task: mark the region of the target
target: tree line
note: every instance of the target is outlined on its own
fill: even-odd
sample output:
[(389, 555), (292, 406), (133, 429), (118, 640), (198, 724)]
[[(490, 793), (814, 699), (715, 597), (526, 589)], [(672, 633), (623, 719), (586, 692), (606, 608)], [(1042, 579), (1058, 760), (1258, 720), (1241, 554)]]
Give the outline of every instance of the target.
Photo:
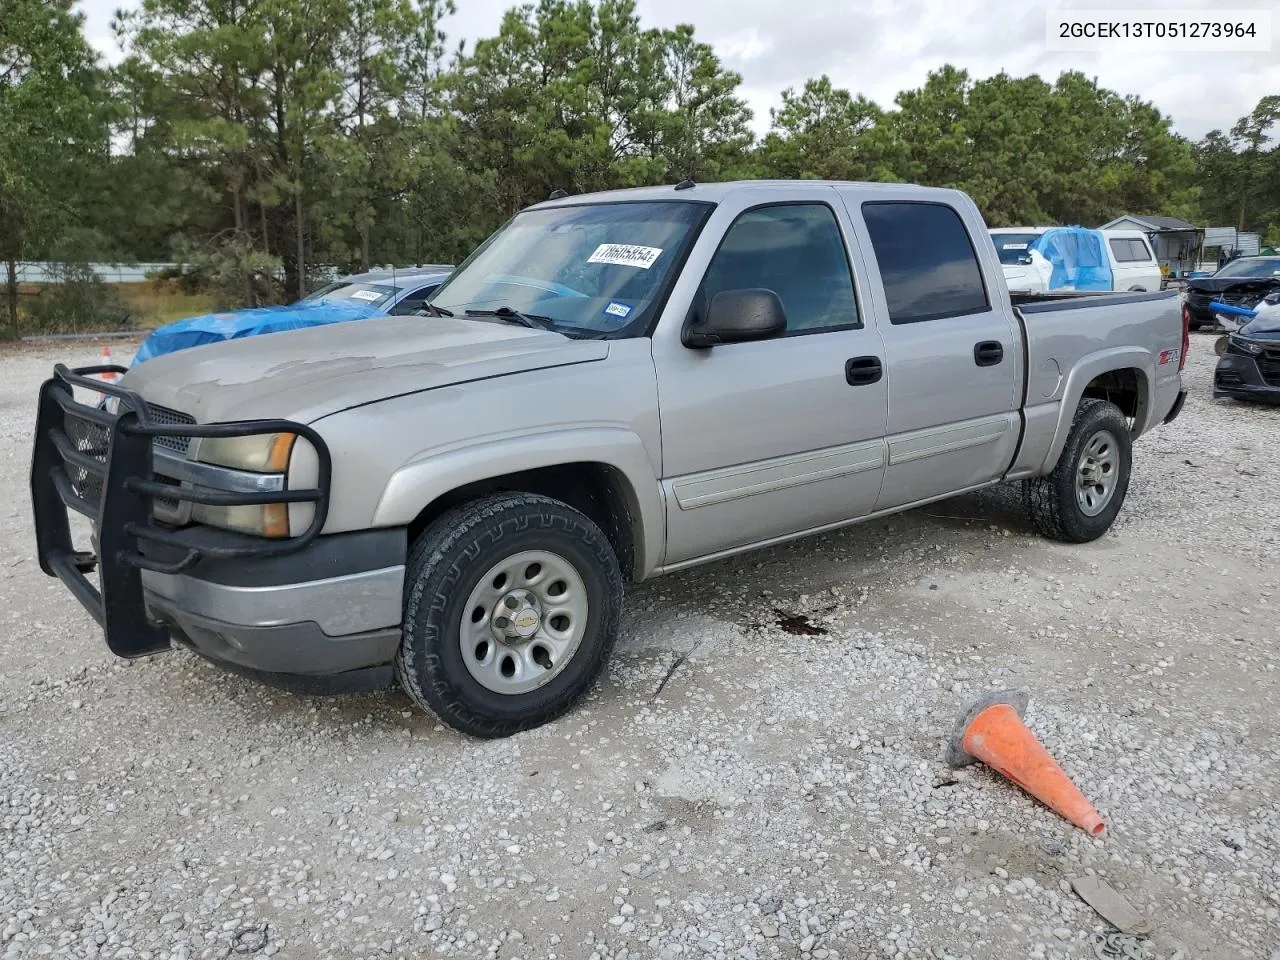
[(113, 23), (125, 58), (108, 69), (93, 52), (71, 0), (6, 0), (0, 27), (0, 261), (5, 262), (8, 322), (17, 318), (16, 260), (180, 260), (238, 304), (289, 300), (304, 292), (316, 263), (352, 270), (380, 263), (457, 262), (514, 212), (558, 189), (576, 192), (659, 183), (766, 177), (901, 181), (959, 187), (972, 195), (990, 224), (1098, 223), (1127, 212), (1164, 214), (1276, 234), (1280, 229), (1280, 96), (1265, 96), (1249, 116), (1194, 143), (1172, 132), (1171, 119), (1141, 97), (1113, 92), (1081, 73), (979, 79), (946, 64), (885, 108), (820, 76), (783, 92), (765, 137), (754, 137), (740, 79), (688, 25), (662, 30), (641, 25), (633, 0), (545, 0), (509, 9), (495, 34), (470, 46), (451, 44), (441, 25), (454, 10), (453, 0), (148, 0)]

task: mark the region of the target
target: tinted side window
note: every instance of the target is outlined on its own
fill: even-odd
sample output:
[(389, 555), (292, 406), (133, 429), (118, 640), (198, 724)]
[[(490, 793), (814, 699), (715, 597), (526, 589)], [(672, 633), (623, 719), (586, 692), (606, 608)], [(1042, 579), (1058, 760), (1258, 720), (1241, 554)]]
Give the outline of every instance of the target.
[(1117, 262), (1150, 262), (1152, 258), (1145, 242), (1137, 238), (1114, 238), (1109, 240), (1109, 244), (1114, 257)]
[(988, 311), (990, 307), (975, 249), (961, 219), (954, 209), (944, 204), (920, 202), (865, 202), (862, 210), (882, 277), (891, 322), (895, 324), (932, 320)]
[(1150, 261), (1150, 256), (1143, 240), (1133, 238), (1113, 238), (1108, 241), (1113, 255), (1117, 262), (1131, 262)]
[(700, 307), (704, 310), (716, 293), (726, 290), (761, 287), (776, 292), (787, 314), (787, 334), (860, 327), (854, 294), (851, 270), (835, 216), (828, 206), (816, 203), (779, 205), (754, 209), (741, 214), (729, 228), (709, 266), (700, 291)]
[(1117, 262), (1126, 262), (1133, 259), (1131, 254), (1130, 241), (1126, 239), (1116, 239), (1114, 238), (1109, 240), (1109, 244), (1112, 254)]

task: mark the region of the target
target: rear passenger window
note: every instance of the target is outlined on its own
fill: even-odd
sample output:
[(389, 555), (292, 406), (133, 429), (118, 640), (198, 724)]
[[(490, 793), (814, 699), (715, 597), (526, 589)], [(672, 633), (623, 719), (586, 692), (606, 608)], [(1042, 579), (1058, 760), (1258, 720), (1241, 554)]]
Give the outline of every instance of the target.
[(891, 323), (898, 324), (935, 320), (989, 311), (990, 306), (975, 250), (965, 227), (957, 212), (946, 204), (918, 202), (865, 202), (862, 209), (883, 282)]
[(732, 223), (711, 261), (701, 287), (700, 298), (705, 307), (718, 292), (748, 288), (765, 288), (777, 293), (787, 316), (787, 335), (861, 327), (855, 301), (851, 270), (840, 231), (832, 210), (823, 203), (806, 204), (785, 204), (758, 208), (744, 212)]

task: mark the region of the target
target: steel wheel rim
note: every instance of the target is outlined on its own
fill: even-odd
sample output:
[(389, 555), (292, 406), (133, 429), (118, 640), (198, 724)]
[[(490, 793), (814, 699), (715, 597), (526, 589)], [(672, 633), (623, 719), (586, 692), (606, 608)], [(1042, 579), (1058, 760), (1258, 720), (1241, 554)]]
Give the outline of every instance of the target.
[(1087, 516), (1096, 516), (1105, 510), (1113, 499), (1119, 480), (1120, 453), (1117, 439), (1110, 430), (1101, 430), (1094, 433), (1085, 444), (1077, 466), (1076, 481), (1076, 497), (1079, 508)]
[(588, 603), (585, 581), (569, 561), (549, 551), (536, 550), (519, 552), (491, 566), (471, 591), (461, 613), (459, 640), (463, 662), (473, 679), (492, 692), (507, 695), (523, 694), (549, 683), (568, 666), (580, 646), (587, 627)]

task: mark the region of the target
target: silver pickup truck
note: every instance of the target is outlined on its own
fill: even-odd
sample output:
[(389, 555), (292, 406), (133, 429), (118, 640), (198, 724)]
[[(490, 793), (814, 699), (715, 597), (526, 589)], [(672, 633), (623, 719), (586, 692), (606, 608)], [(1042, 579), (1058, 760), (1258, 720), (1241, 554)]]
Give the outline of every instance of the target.
[[(1012, 302), (987, 228), (969, 197), (952, 190), (858, 183), (766, 182), (696, 185), (563, 197), (525, 209), (487, 240), (440, 288), (422, 315), (377, 319), (206, 346), (157, 358), (106, 384), (93, 376), (107, 368), (56, 369), (41, 391), (31, 484), (41, 566), (61, 579), (102, 625), (109, 649), (126, 658), (154, 653), (178, 641), (220, 664), (302, 692), (386, 689), (397, 679), (413, 700), (461, 731), (495, 737), (538, 726), (564, 713), (597, 677), (617, 637), (624, 584), (1008, 481), (1021, 481), (1036, 528), (1059, 541), (1088, 542), (1108, 530), (1127, 495), (1133, 440), (1180, 412), (1187, 334), (1176, 294), (1114, 294)], [(90, 517), (91, 550), (76, 549), (68, 509)], [(84, 391), (110, 395), (102, 409)]]

